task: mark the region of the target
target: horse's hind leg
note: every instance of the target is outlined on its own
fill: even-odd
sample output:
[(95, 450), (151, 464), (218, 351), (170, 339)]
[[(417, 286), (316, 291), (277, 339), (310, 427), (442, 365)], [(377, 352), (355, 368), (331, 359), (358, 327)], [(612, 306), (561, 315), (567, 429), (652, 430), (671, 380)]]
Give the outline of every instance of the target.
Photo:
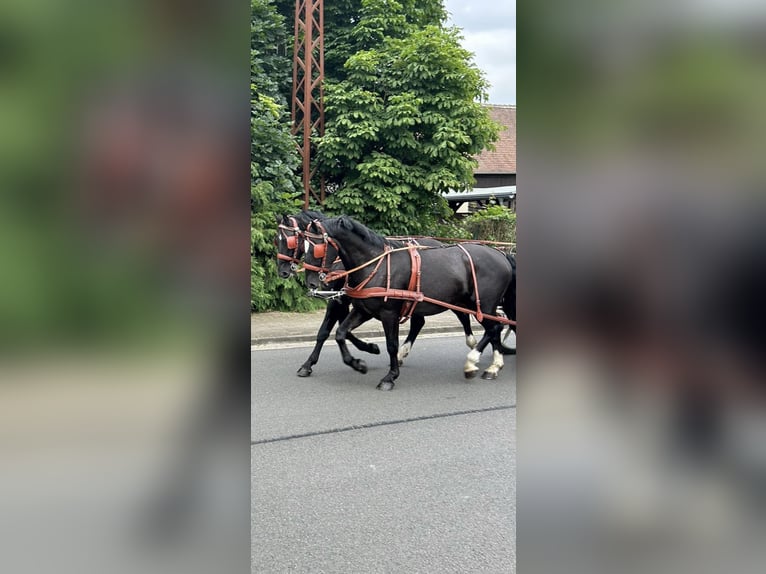
[(464, 312), (453, 311), (462, 325), (465, 335), (465, 341), (467, 346), (471, 349), (475, 348), (477, 344), (477, 341), (472, 332), (470, 320), (470, 316)]
[[(515, 355), (516, 353), (516, 326), (509, 325), (501, 339), (502, 347), (502, 351), (504, 354)], [(511, 333), (512, 331), (514, 335), (514, 347), (508, 347), (506, 343)]]
[(493, 350), (493, 362), (484, 372), (480, 378), (487, 380), (492, 380), (496, 379), (499, 371), (503, 368), (504, 364), (503, 354), (500, 351), (502, 328), (502, 324), (496, 324), (493, 326), (489, 326), (487, 330), (492, 333), (491, 339)]
[(464, 374), (465, 378), (474, 378), (478, 373), (479, 369), (478, 365), (482, 352), (491, 341), (492, 339), (492, 335), (485, 324), (483, 325), (485, 329), (484, 335), (472, 350), (468, 353), (464, 367)]
[(390, 313), (381, 317), (386, 337), (387, 349), (390, 360), (390, 370), (381, 380), (377, 386), (377, 390), (392, 390), (394, 386), (394, 382), (399, 375), (399, 367), (397, 354), (398, 348), (399, 326), (398, 320), (399, 318), (398, 313)]
[(425, 318), (421, 315), (412, 315), (410, 325), (410, 330), (403, 344), (399, 349), (397, 356), (399, 366), (403, 365), (403, 360), (408, 356), (415, 341), (418, 335), (425, 323)]
[(372, 317), (368, 314), (361, 311), (354, 307), (351, 312), (337, 329), (335, 337), (341, 353), (344, 363), (350, 366), (355, 370), (362, 373), (367, 373), (367, 368), (366, 364), (363, 360), (355, 359), (350, 353), (346, 341), (349, 332), (365, 322)]
[(317, 363), (323, 346), (336, 323), (343, 320), (348, 315), (348, 304), (344, 305), (336, 301), (329, 301), (327, 305), (325, 315), (316, 336), (316, 343), (310, 355), (298, 370), (296, 374), (300, 377), (307, 377), (311, 375), (313, 366)]
[(474, 348), (469, 351), (465, 359), (465, 364), (463, 367), (463, 373), (466, 379), (473, 379), (479, 371), (479, 362), (482, 352), (489, 342), (490, 338), (487, 334), (486, 328), (485, 327), (484, 334)]

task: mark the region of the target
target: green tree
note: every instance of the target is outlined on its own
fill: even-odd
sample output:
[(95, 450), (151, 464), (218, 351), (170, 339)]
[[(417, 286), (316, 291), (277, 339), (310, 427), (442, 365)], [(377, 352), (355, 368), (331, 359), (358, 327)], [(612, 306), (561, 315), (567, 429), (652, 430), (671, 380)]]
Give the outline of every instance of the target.
[(259, 92), (268, 95), (282, 104), (286, 104), (291, 84), (291, 60), (287, 53), (288, 40), (285, 18), (277, 11), (273, 0), (251, 0), (250, 64), (251, 68), (251, 81)]
[[(385, 14), (388, 3), (376, 3), (363, 0), (332, 0), (324, 4), (325, 75), (328, 79), (338, 81), (346, 77), (344, 66), (347, 59), (358, 51), (374, 47), (374, 37), (358, 34), (358, 24), (372, 10)], [(421, 27), (428, 25), (440, 25), (447, 19), (442, 0), (400, 0), (395, 3), (397, 12), (407, 27), (393, 28), (388, 26), (389, 35), (401, 35), (406, 33), (408, 26)], [(293, 32), (295, 5), (294, 0), (275, 0), (278, 10), (288, 23), (289, 33)], [(376, 17), (373, 12), (372, 21)]]
[(295, 174), (299, 161), (294, 140), (290, 133), (290, 123), (281, 89), (289, 78), (289, 60), (278, 52), (277, 47), (285, 42), (284, 20), (277, 12), (272, 0), (251, 0), (251, 191), (251, 307), (253, 311), (276, 310), (300, 310), (315, 306), (305, 296), (303, 287), (294, 280), (285, 281), (278, 277), (276, 266), (276, 249), (273, 243), (276, 231), (276, 216), (299, 211), (300, 183)]
[(461, 47), (459, 30), (434, 24), (419, 25), (430, 17), (440, 20), (442, 12), (431, 10), (419, 19), (408, 17), (405, 5), (393, 0), (362, 0), (361, 18), (349, 34), (357, 45), (368, 47), (353, 54), (344, 62), (345, 79), (326, 81), (326, 132), (319, 145), (320, 168), (332, 193), (326, 202), (331, 211), (355, 216), (383, 233), (419, 233), (431, 229), (438, 220), (450, 214), (441, 194), (449, 190), (464, 190), (473, 183), (474, 156), (497, 139), (498, 127), (477, 100), (485, 98), (487, 85), (482, 73), (472, 62), (472, 55)]

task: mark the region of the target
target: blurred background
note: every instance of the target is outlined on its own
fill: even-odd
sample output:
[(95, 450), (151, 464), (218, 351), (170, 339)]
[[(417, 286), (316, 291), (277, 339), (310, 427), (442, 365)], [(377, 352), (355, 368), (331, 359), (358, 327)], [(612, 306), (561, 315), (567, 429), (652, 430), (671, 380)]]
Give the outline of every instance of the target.
[(519, 230), (519, 312), (521, 349), (519, 358), (518, 569), (522, 572), (752, 572), (763, 568), (764, 502), (766, 471), (765, 367), (766, 217), (764, 154), (766, 143), (766, 9), (753, 2), (549, 2), (519, 2), (518, 207), (524, 223)]
[[(249, 300), (248, 131), (248, 5), (240, 1), (115, 0), (111, 2), (12, 0), (0, 6), (0, 342), (1, 567), (3, 571), (114, 572), (245, 570), (249, 561), (249, 352), (247, 346)], [(766, 133), (766, 11), (756, 2), (697, 0), (671, 4), (548, 0), (518, 2), (518, 189), (521, 347), (519, 371), (518, 569), (523, 572), (745, 572), (762, 570), (766, 449), (764, 346), (766, 255), (764, 188)]]
[(0, 6), (0, 260), (0, 416), (2, 546), (0, 568), (6, 572), (244, 571), (249, 565), (249, 218), (248, 214), (249, 4), (239, 1), (114, 0), (109, 2), (12, 0)]

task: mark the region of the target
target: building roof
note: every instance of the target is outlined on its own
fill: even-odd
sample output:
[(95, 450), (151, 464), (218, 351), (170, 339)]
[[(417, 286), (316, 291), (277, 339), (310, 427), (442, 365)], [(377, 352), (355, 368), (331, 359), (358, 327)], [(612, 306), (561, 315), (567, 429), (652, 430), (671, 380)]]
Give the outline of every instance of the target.
[(477, 175), (511, 174), (516, 174), (516, 105), (496, 105), (488, 104), (487, 107), (491, 118), (505, 127), (499, 134), (499, 139), (495, 143), (495, 151), (483, 150), (476, 158), (479, 163), (473, 174)]

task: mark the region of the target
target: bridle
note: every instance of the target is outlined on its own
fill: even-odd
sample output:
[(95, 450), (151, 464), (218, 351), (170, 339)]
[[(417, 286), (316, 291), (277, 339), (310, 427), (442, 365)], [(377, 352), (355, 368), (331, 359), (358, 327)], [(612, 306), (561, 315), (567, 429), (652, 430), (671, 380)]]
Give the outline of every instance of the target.
[(340, 252), (337, 242), (331, 237), (327, 233), (320, 220), (315, 220), (311, 223), (314, 224), (320, 233), (315, 233), (308, 231), (308, 227), (303, 233), (305, 239), (304, 246), (305, 253), (309, 254), (309, 245), (313, 247), (313, 257), (322, 261), (319, 266), (310, 264), (304, 260), (303, 266), (306, 270), (318, 272), (320, 281), (324, 282), (327, 275), (331, 270), (331, 266), (335, 261), (328, 265), (327, 262), (327, 243), (331, 244), (336, 249), (336, 254)]
[[(293, 251), (292, 255), (283, 254), (278, 251), (277, 256), (278, 260), (290, 261), (291, 265), (291, 270), (296, 271), (300, 262), (301, 250), (302, 246), (299, 240), (303, 233), (300, 229), (297, 220), (291, 216), (287, 218), (289, 226), (282, 223), (278, 223), (278, 231), (280, 239), (284, 240), (287, 248)], [(287, 235), (287, 231), (293, 232), (293, 235)]]

